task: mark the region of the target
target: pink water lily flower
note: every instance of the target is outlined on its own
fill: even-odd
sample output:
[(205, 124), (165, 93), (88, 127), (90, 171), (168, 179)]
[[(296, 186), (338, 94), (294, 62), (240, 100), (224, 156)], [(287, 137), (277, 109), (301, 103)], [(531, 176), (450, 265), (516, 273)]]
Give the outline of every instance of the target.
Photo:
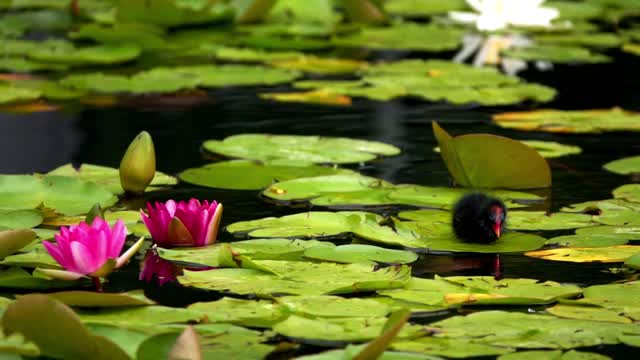
[(156, 202), (154, 207), (151, 203), (147, 203), (148, 216), (142, 212), (142, 218), (150, 232), (155, 243), (163, 247), (178, 246), (205, 246), (214, 243), (216, 240), (223, 209), (222, 204), (215, 201), (210, 202), (206, 201), (201, 202), (196, 199), (191, 199), (187, 202), (183, 201), (176, 202), (171, 199), (165, 203)]
[(126, 264), (142, 245), (145, 238), (142, 238), (121, 256), (121, 252), (127, 235), (127, 230), (121, 219), (117, 221), (112, 228), (103, 218), (96, 217), (90, 225), (85, 222), (67, 227), (61, 227), (60, 232), (55, 235), (55, 243), (44, 241), (43, 245), (49, 253), (65, 270), (43, 269), (37, 269), (41, 272), (58, 279), (73, 280), (88, 276), (96, 279), (107, 276), (115, 269), (119, 268)]

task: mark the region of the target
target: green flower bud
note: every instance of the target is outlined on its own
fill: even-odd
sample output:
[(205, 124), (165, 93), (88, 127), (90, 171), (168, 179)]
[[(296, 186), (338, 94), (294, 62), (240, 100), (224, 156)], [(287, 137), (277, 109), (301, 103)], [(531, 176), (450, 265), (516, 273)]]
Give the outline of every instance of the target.
[(127, 192), (142, 194), (145, 189), (151, 182), (155, 174), (156, 165), (155, 162), (155, 151), (153, 141), (149, 133), (143, 130), (130, 144), (121, 161), (120, 166), (120, 179), (122, 188)]

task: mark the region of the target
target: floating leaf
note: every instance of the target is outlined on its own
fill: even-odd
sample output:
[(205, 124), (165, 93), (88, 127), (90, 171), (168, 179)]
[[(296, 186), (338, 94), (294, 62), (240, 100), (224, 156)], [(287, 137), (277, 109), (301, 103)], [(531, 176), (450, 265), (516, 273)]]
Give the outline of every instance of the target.
[(81, 320), (86, 323), (120, 326), (127, 327), (144, 326), (177, 323), (184, 323), (193, 321), (198, 322), (204, 317), (199, 312), (186, 309), (174, 308), (157, 306), (112, 307), (110, 308), (103, 308), (96, 310), (83, 309), (77, 312)]
[(575, 45), (602, 48), (611, 48), (618, 47), (622, 44), (622, 40), (618, 35), (611, 33), (606, 33), (576, 32), (578, 33), (556, 34), (543, 34), (534, 36), (534, 41), (544, 44), (566, 45), (571, 46)]
[(316, 104), (329, 105), (351, 105), (352, 101), (350, 97), (332, 92), (324, 89), (319, 89), (306, 92), (269, 93), (260, 94), (261, 98), (283, 102), (295, 102)]
[(546, 44), (537, 44), (530, 46), (506, 50), (502, 52), (503, 56), (518, 59), (530, 61), (534, 60), (541, 61), (547, 61), (555, 63), (599, 63), (611, 61), (609, 57), (592, 51), (586, 48), (578, 46), (574, 46)]
[(625, 262), (625, 266), (638, 270), (640, 270), (640, 254), (636, 254), (628, 258)]
[(88, 39), (105, 44), (131, 44), (145, 50), (151, 50), (161, 48), (166, 45), (164, 39), (165, 31), (160, 27), (149, 24), (139, 23), (118, 23), (108, 26), (94, 23), (90, 23), (81, 26), (68, 36), (72, 39)]
[(18, 229), (14, 230), (8, 230), (0, 231), (0, 258), (5, 258), (23, 248), (35, 240), (36, 234), (34, 231), (26, 229)]
[(549, 239), (545, 242), (545, 245), (553, 245), (567, 247), (608, 247), (625, 244), (629, 241), (625, 238), (619, 237), (595, 234), (593, 235), (589, 234), (577, 235), (569, 235), (556, 237)]
[(369, 262), (373, 262), (395, 264), (404, 264), (414, 262), (418, 257), (415, 253), (407, 251), (387, 249), (371, 245), (355, 244), (349, 244), (332, 247), (313, 247), (306, 250), (303, 256), (313, 259), (343, 263)]
[[(314, 247), (335, 247), (333, 243), (313, 240), (283, 239), (273, 238), (271, 239), (256, 239), (233, 242), (232, 244), (233, 250), (236, 254), (249, 256), (254, 260), (288, 260), (295, 261), (302, 260), (305, 250)], [(223, 243), (217, 243), (210, 246), (193, 248), (178, 248), (168, 249), (158, 248), (158, 252), (161, 257), (168, 260), (195, 263), (215, 267), (219, 266), (219, 256)]]
[(152, 4), (139, 0), (118, 2), (117, 21), (125, 23), (129, 22), (151, 24), (167, 27), (192, 24), (200, 24), (218, 21), (230, 20), (233, 16), (233, 8), (229, 5), (225, 4), (209, 3), (205, 1), (199, 1), (193, 2), (162, 0), (154, 1)]
[[(54, 175), (69, 176), (96, 183), (103, 186), (110, 191), (117, 195), (124, 193), (120, 183), (119, 170), (115, 168), (89, 164), (83, 164), (77, 169), (70, 164), (66, 164), (51, 171), (47, 174)], [(176, 184), (178, 180), (173, 177), (157, 171), (150, 185), (149, 190), (159, 189)]]
[(532, 351), (526, 351), (508, 354), (499, 356), (497, 360), (534, 360), (538, 359), (559, 360), (607, 360), (612, 358), (601, 354), (589, 352), (582, 352), (573, 350), (563, 353), (562, 351), (546, 350), (534, 350)]
[[(268, 337), (259, 332), (228, 324), (205, 324), (193, 326), (201, 339), (203, 359), (238, 359), (257, 360), (264, 359), (275, 347), (271, 345), (262, 344)], [(137, 352), (136, 358), (140, 360), (166, 359), (171, 349), (181, 332), (181, 329), (175, 329), (170, 332), (161, 333), (150, 338), (141, 344)]]
[[(519, 189), (551, 187), (551, 174), (547, 162), (534, 150), (518, 141), (503, 137), (486, 134), (470, 134), (453, 138), (435, 122), (432, 122), (433, 130), (441, 149), (441, 155), (451, 175), (458, 184), (464, 186), (482, 188), (510, 188)], [(489, 154), (486, 144), (492, 143)], [(524, 163), (529, 165), (526, 167), (519, 166)]]
[[(319, 166), (309, 162), (285, 160), (276, 160), (263, 162), (248, 160), (232, 160), (210, 164), (197, 168), (188, 169), (179, 174), (180, 179), (186, 182), (202, 186), (217, 188), (244, 190), (256, 190), (265, 188), (274, 183), (298, 178), (338, 174), (354, 174), (351, 170)], [(244, 176), (250, 173), (251, 177)]]
[(546, 311), (555, 316), (563, 318), (578, 319), (584, 320), (608, 322), (623, 323), (632, 323), (633, 321), (628, 318), (610, 310), (592, 306), (585, 306), (566, 304), (558, 304), (554, 306), (546, 309)]
[(59, 301), (69, 306), (82, 307), (110, 307), (133, 306), (143, 306), (156, 304), (154, 302), (146, 298), (142, 292), (138, 291), (126, 293), (103, 293), (87, 291), (67, 291), (46, 294), (49, 297)]
[(207, 151), (230, 157), (242, 158), (265, 161), (279, 159), (306, 161), (316, 163), (357, 163), (371, 160), (381, 155), (392, 156), (400, 153), (400, 149), (394, 146), (379, 142), (342, 138), (311, 136), (275, 135), (261, 134), (243, 134), (228, 137), (221, 141), (213, 140), (206, 141), (203, 146)]
[(76, 215), (86, 213), (94, 204), (99, 203), (104, 209), (116, 203), (117, 199), (111, 192), (94, 183), (68, 177), (51, 175), (42, 177), (23, 175), (0, 175), (0, 209), (32, 209), (44, 205), (66, 215)]
[(607, 131), (640, 131), (640, 115), (622, 110), (618, 108), (614, 108), (609, 110), (590, 110), (574, 111), (552, 110), (542, 110), (502, 113), (493, 116), (493, 122), (502, 127), (530, 131), (541, 131), (559, 133), (599, 133)]
[(409, 341), (395, 341), (391, 346), (392, 349), (397, 350), (443, 356), (455, 358), (460, 358), (482, 356), (492, 356), (504, 354), (514, 351), (513, 349), (506, 347), (499, 347), (481, 343), (471, 342), (466, 339), (462, 340), (456, 339), (429, 337), (422, 337), (417, 339), (413, 339)]
[(446, 14), (450, 11), (464, 10), (467, 9), (467, 3), (463, 0), (447, 0), (434, 2), (419, 0), (389, 0), (384, 3), (384, 8), (387, 13), (395, 15), (399, 15), (405, 17), (429, 17), (433, 15), (439, 15)]
[(628, 201), (640, 203), (640, 184), (626, 184), (628, 185), (623, 185), (613, 190), (613, 194), (615, 198), (620, 198)]
[[(347, 345), (346, 349), (331, 350), (315, 354), (302, 356), (295, 359), (299, 360), (344, 360), (353, 359), (364, 349), (365, 345)], [(433, 356), (419, 354), (406, 352), (390, 351), (385, 351), (377, 358), (381, 360), (441, 360), (441, 358)]]
[(462, 29), (449, 28), (433, 25), (425, 25), (414, 23), (400, 23), (390, 27), (370, 28), (364, 28), (353, 34), (343, 36), (339, 36), (332, 39), (332, 43), (337, 46), (350, 47), (363, 47), (375, 49), (394, 49), (409, 50), (436, 51), (453, 50), (459, 46), (462, 38)]
[[(320, 342), (325, 341), (345, 341), (360, 342), (370, 340), (376, 338), (382, 330), (386, 322), (386, 318), (382, 317), (354, 318), (346, 318), (324, 319), (325, 318), (311, 319), (292, 315), (282, 322), (275, 325), (273, 330), (278, 333), (285, 336), (297, 339), (306, 339), (312, 342), (316, 341)], [(414, 337), (422, 333), (421, 327), (416, 325), (410, 325), (402, 329), (398, 335), (398, 338)]]
[(558, 318), (553, 316), (499, 311), (483, 311), (464, 316), (456, 316), (431, 324), (430, 329), (437, 332), (437, 338), (465, 340), (471, 343), (510, 347), (525, 348), (569, 349), (570, 348), (592, 346), (603, 344), (615, 344), (619, 343), (618, 337), (623, 334), (636, 335), (640, 333), (640, 327), (634, 324), (625, 324), (600, 322), (596, 325), (591, 321)]
[(291, 313), (310, 318), (315, 318), (320, 317), (325, 318), (374, 317), (383, 317), (389, 314), (391, 310), (389, 306), (371, 299), (347, 298), (343, 298), (338, 296), (324, 295), (317, 295), (315, 296), (286, 296), (278, 298), (277, 302)]
[(34, 343), (27, 340), (25, 338), (21, 333), (14, 333), (10, 335), (7, 335), (0, 333), (0, 351), (5, 359), (10, 360), (14, 359), (18, 360), (23, 359), (20, 355), (23, 355), (29, 357), (36, 357), (40, 355), (40, 350)]
[(580, 228), (593, 226), (598, 224), (593, 222), (591, 215), (568, 213), (556, 213), (548, 214), (542, 211), (510, 211), (507, 218), (508, 228), (516, 230), (558, 230)]
[(286, 69), (303, 71), (303, 72), (323, 74), (330, 74), (353, 73), (366, 67), (368, 63), (361, 61), (347, 59), (331, 58), (325, 58), (310, 56), (302, 56), (290, 59), (280, 59), (271, 61), (269, 65)]
[(72, 43), (64, 41), (47, 41), (36, 44), (28, 53), (28, 57), (36, 61), (76, 65), (101, 65), (122, 63), (130, 61), (138, 57), (142, 50), (136, 46), (123, 44), (111, 45), (99, 45), (79, 48), (75, 47)]
[(534, 149), (542, 156), (545, 158), (555, 158), (570, 155), (578, 154), (582, 153), (582, 149), (577, 146), (564, 144), (556, 142), (551, 141), (529, 140), (521, 140), (521, 142)]
[(284, 309), (279, 305), (267, 300), (254, 301), (229, 298), (226, 297), (222, 299), (214, 302), (200, 302), (190, 305), (188, 309), (199, 312), (206, 316), (210, 322), (231, 323), (237, 325), (252, 327), (270, 327), (286, 318)]
[[(92, 335), (70, 308), (63, 304), (44, 295), (36, 294), (30, 294), (19, 298), (7, 308), (2, 319), (3, 330), (7, 333), (19, 332), (38, 346), (44, 355), (58, 358), (87, 359), (129, 359), (128, 355), (116, 345), (106, 339)], [(66, 335), (61, 337), (60, 333)]]
[(574, 248), (562, 248), (536, 251), (525, 253), (528, 256), (548, 260), (574, 262), (603, 262), (608, 263), (623, 262), (632, 256), (640, 252), (640, 246), (634, 245), (621, 245), (617, 246), (606, 247)]
[(25, 102), (37, 99), (41, 96), (41, 92), (35, 90), (17, 87), (0, 83), (0, 104), (4, 104), (20, 102)]
[(238, 294), (254, 294), (264, 298), (273, 294), (288, 294), (313, 295), (349, 293), (401, 287), (409, 279), (410, 269), (405, 266), (398, 266), (376, 270), (373, 266), (365, 264), (310, 263), (306, 262), (261, 260), (256, 262), (263, 266), (273, 269), (276, 273), (283, 274), (282, 278), (265, 272), (249, 269), (222, 269), (207, 271), (185, 271), (184, 275), (177, 278), (183, 286), (194, 286), (199, 288), (222, 291), (227, 291)]
[(609, 171), (613, 172), (617, 174), (626, 175), (634, 173), (640, 173), (640, 156), (636, 156), (632, 157), (629, 157), (610, 162), (604, 165), (603, 168)]
[(257, 66), (233, 65), (193, 65), (168, 68), (160, 67), (140, 72), (130, 77), (118, 75), (109, 75), (101, 73), (92, 73), (67, 76), (61, 80), (61, 84), (76, 89), (108, 93), (118, 93), (122, 92), (139, 93), (174, 92), (180, 90), (201, 87), (246, 86), (263, 84), (268, 85), (273, 85), (290, 81), (298, 77), (298, 73), (281, 69), (269, 68)]

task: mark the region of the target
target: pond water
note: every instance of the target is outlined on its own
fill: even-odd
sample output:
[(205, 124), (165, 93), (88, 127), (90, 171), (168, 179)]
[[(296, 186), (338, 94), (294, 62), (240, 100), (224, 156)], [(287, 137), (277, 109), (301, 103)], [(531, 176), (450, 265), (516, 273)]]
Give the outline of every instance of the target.
[[(640, 143), (635, 133), (577, 134), (553, 134), (502, 129), (489, 123), (491, 115), (502, 111), (534, 109), (541, 106), (528, 104), (497, 108), (430, 103), (411, 99), (380, 102), (356, 99), (351, 107), (339, 107), (277, 103), (259, 99), (256, 88), (230, 87), (209, 92), (205, 102), (198, 98), (194, 103), (170, 98), (140, 97), (128, 101), (125, 106), (103, 108), (71, 105), (58, 111), (28, 114), (0, 113), (0, 173), (45, 172), (70, 161), (75, 164), (88, 163), (117, 167), (124, 150), (133, 137), (142, 130), (150, 131), (155, 143), (158, 170), (171, 174), (208, 163), (200, 149), (204, 139), (219, 139), (241, 133), (263, 133), (338, 136), (381, 141), (401, 147), (402, 154), (351, 167), (362, 173), (397, 183), (448, 186), (451, 180), (440, 155), (433, 151), (436, 141), (431, 130), (431, 121), (436, 120), (452, 134), (489, 133), (518, 139), (555, 141), (580, 146), (583, 150), (582, 154), (549, 160), (554, 178), (550, 201), (537, 208), (555, 211), (568, 204), (611, 197), (611, 189), (630, 182), (630, 178), (603, 171), (602, 165), (610, 161), (640, 153)], [(546, 72), (530, 70), (520, 75), (526, 79), (554, 87), (559, 90), (559, 98), (543, 107), (563, 109), (620, 107), (630, 110), (640, 110), (640, 78), (634, 75), (639, 64), (637, 57), (614, 53), (615, 61), (608, 65), (556, 66), (554, 70)], [(611, 265), (555, 262), (535, 259), (521, 255), (503, 255), (504, 276), (508, 278), (530, 278), (572, 283), (582, 286), (609, 283), (625, 276), (607, 272)], [(186, 199), (190, 198), (215, 199), (225, 204), (222, 227), (237, 221), (296, 213), (302, 210), (268, 204), (253, 191), (216, 190), (181, 184), (170, 191), (151, 193), (148, 200)], [(218, 299), (218, 294), (183, 289), (171, 284), (162, 288), (137, 282), (138, 263), (132, 263), (123, 271), (112, 275), (106, 289), (112, 291), (145, 288), (149, 297), (169, 306), (184, 306), (192, 302)], [(413, 267), (414, 275), (429, 278), (435, 275), (490, 275), (493, 256), (469, 256), (423, 255)], [(590, 349), (619, 358), (633, 358), (625, 346)], [(380, 57), (422, 57), (420, 53), (380, 53)], [(573, 230), (545, 232), (545, 236), (570, 234)], [(230, 234), (222, 232), (218, 241), (234, 241)], [(266, 91), (289, 90), (286, 86), (259, 88)], [(303, 347), (297, 354), (318, 351), (314, 346)], [(145, 198), (130, 202), (132, 208), (140, 207)], [(377, 209), (384, 214), (393, 214), (397, 208)], [(443, 317), (418, 320), (423, 323)], [(295, 354), (285, 353), (285, 358)]]

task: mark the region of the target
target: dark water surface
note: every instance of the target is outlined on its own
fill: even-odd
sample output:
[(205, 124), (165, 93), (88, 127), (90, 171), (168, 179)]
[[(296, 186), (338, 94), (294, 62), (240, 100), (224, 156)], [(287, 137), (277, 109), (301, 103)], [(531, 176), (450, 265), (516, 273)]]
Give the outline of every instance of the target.
[[(200, 151), (201, 142), (208, 139), (221, 139), (229, 135), (252, 132), (287, 134), (341, 136), (382, 141), (399, 146), (403, 151), (402, 155), (368, 163), (356, 168), (363, 173), (397, 183), (447, 186), (450, 180), (440, 156), (432, 151), (436, 143), (429, 123), (435, 119), (453, 135), (482, 132), (522, 139), (548, 140), (581, 146), (583, 154), (549, 160), (553, 173), (553, 185), (549, 210), (556, 210), (571, 203), (609, 198), (612, 189), (633, 179), (602, 171), (602, 165), (612, 160), (640, 154), (640, 136), (636, 133), (616, 133), (575, 135), (512, 131), (490, 125), (490, 115), (497, 112), (541, 108), (579, 109), (622, 107), (631, 110), (640, 110), (640, 79), (637, 75), (640, 58), (615, 53), (616, 63), (589, 66), (557, 66), (553, 71), (541, 73), (532, 69), (523, 75), (526, 79), (555, 87), (560, 92), (555, 102), (541, 106), (526, 104), (515, 107), (490, 108), (432, 103), (409, 99), (387, 102), (376, 102), (356, 99), (349, 108), (267, 102), (256, 97), (256, 88), (231, 88), (212, 91), (208, 102), (191, 106), (161, 103), (151, 98), (140, 98), (122, 107), (71, 109), (50, 113), (24, 114), (0, 114), (0, 173), (45, 172), (65, 163), (90, 163), (116, 167), (128, 143), (141, 130), (149, 130), (155, 142), (158, 170), (172, 174), (207, 163)], [(505, 277), (525, 277), (589, 285), (612, 282), (623, 277), (605, 272), (609, 265), (562, 263), (533, 259), (518, 255), (502, 256)], [(150, 195), (159, 200), (191, 198), (216, 199), (225, 203), (223, 226), (240, 221), (303, 211), (270, 205), (259, 199), (256, 191), (229, 191), (200, 188), (184, 184), (171, 192)], [(450, 256), (425, 256), (414, 267), (415, 275), (489, 274), (489, 265), (473, 270), (463, 270)], [(215, 296), (197, 291), (186, 290), (170, 285), (163, 289), (148, 287), (149, 295), (168, 305), (183, 305), (200, 300), (214, 300)], [(125, 271), (113, 274), (107, 290), (133, 289), (143, 286), (137, 280), (137, 264), (130, 264)], [(594, 349), (620, 358), (634, 358), (633, 349), (620, 346)], [(488, 264), (491, 259), (480, 257), (461, 262)], [(267, 91), (288, 89), (288, 87), (263, 88)], [(222, 240), (231, 240), (230, 235), (222, 233)], [(446, 267), (452, 263), (459, 267)]]

